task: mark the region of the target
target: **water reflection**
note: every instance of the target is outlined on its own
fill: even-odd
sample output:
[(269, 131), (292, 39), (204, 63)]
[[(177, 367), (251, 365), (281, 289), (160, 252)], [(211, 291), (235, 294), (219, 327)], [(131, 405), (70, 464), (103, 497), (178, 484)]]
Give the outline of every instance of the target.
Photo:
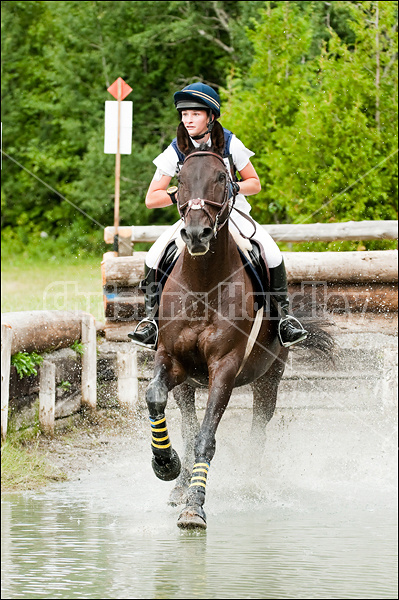
[(2, 546), (3, 561), (2, 598), (244, 598), (395, 598), (395, 520), (393, 512), (373, 511), (366, 515), (355, 511), (340, 516), (329, 513), (298, 513), (290, 509), (277, 510), (274, 506), (264, 506), (254, 510), (233, 515), (230, 509), (213, 514), (206, 533), (179, 532), (171, 518), (166, 531), (160, 532), (119, 517), (115, 520), (108, 514), (93, 513), (85, 504), (56, 503), (56, 499), (8, 495), (3, 498), (2, 522), (4, 542)]
[(208, 530), (200, 533), (180, 531), (176, 526), (177, 510), (165, 504), (172, 485), (156, 480), (151, 471), (148, 448), (141, 438), (131, 441), (122, 456), (104, 455), (97, 466), (81, 476), (80, 480), (57, 485), (41, 493), (5, 494), (2, 498), (2, 598), (146, 598), (157, 599), (202, 598), (397, 598), (396, 503), (395, 443), (391, 420), (372, 417), (373, 427), (367, 428), (367, 437), (347, 415), (346, 429), (336, 413), (321, 421), (308, 415), (290, 421), (276, 420), (269, 433), (267, 452), (262, 462), (243, 464), (243, 449), (223, 441), (211, 470), (207, 502)]

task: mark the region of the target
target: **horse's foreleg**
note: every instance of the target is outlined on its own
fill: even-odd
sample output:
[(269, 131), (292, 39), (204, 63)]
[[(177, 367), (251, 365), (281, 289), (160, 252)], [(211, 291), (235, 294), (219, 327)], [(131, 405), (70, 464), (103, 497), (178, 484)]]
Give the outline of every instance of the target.
[(147, 389), (146, 398), (149, 414), (151, 424), (152, 438), (151, 446), (153, 455), (152, 464), (153, 469), (157, 477), (162, 480), (169, 481), (177, 478), (180, 472), (181, 467), (180, 460), (176, 452), (172, 447), (169, 437), (166, 423), (165, 410), (169, 391), (180, 382), (171, 376), (171, 369), (167, 369), (167, 364), (159, 362), (155, 369), (155, 374)]
[(205, 500), (207, 477), (211, 461), (214, 455), (216, 447), (216, 431), (225, 409), (229, 401), (234, 385), (235, 377), (238, 367), (230, 365), (228, 369), (224, 369), (222, 365), (217, 365), (210, 374), (210, 388), (208, 401), (203, 422), (196, 437), (194, 449), (195, 460), (192, 472), (186, 505), (179, 517), (177, 525), (181, 528), (206, 528), (206, 516), (203, 508)]
[(195, 406), (195, 389), (186, 383), (174, 389), (174, 396), (177, 404), (181, 412), (182, 422), (182, 434), (184, 446), (184, 454), (182, 460), (182, 466), (180, 474), (172, 491), (169, 498), (169, 504), (176, 506), (176, 505), (185, 503), (187, 499), (187, 492), (190, 481), (192, 469), (194, 462), (194, 445), (195, 437), (199, 430), (199, 424), (196, 413)]

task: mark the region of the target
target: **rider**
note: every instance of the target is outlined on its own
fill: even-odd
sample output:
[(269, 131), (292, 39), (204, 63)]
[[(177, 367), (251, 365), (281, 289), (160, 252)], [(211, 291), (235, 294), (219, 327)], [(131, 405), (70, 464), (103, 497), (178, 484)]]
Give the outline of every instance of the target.
[[(252, 239), (262, 247), (267, 260), (270, 274), (270, 293), (279, 318), (279, 337), (282, 345), (290, 346), (304, 340), (308, 333), (297, 319), (289, 314), (289, 303), (286, 273), (282, 255), (277, 245), (268, 233), (257, 223), (252, 224), (244, 217), (234, 210), (234, 218), (229, 221), (229, 230), (238, 229), (249, 237), (256, 226)], [(186, 128), (195, 147), (205, 144), (211, 145), (210, 137), (214, 120), (220, 117), (220, 97), (214, 89), (202, 83), (194, 83), (175, 93), (174, 102), (182, 122)], [(145, 305), (147, 317), (141, 321), (129, 337), (138, 344), (151, 348), (155, 347), (158, 336), (158, 327), (155, 318), (157, 303), (156, 271), (166, 248), (170, 248), (170, 242), (178, 238), (180, 230), (183, 225), (181, 220), (163, 234), (158, 239), (146, 255), (145, 280), (140, 284), (145, 293)], [(234, 206), (248, 216), (252, 208), (245, 197), (259, 192), (261, 188), (259, 178), (250, 160), (253, 155), (235, 135), (224, 129), (229, 141), (229, 154), (223, 159), (230, 174), (232, 162), (241, 179), (233, 184), (236, 195)], [(153, 162), (157, 168), (147, 193), (145, 202), (148, 208), (160, 208), (177, 202), (175, 186), (169, 187), (172, 178), (179, 172), (181, 158), (175, 139)]]

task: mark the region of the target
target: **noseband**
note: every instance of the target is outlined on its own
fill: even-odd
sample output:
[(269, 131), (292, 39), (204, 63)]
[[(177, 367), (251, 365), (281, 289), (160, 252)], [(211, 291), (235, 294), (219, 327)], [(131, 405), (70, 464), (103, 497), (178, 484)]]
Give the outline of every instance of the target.
[[(231, 212), (231, 208), (224, 222), (219, 223), (220, 218), (224, 210), (229, 199), (229, 175), (222, 157), (219, 155), (211, 151), (202, 151), (202, 150), (188, 155), (184, 160), (184, 164), (190, 159), (194, 157), (212, 156), (217, 158), (223, 165), (226, 175), (226, 183), (222, 203), (215, 202), (207, 199), (201, 198), (190, 199), (181, 205), (178, 202), (178, 209), (183, 222), (187, 217), (188, 213), (192, 210), (203, 210), (207, 216), (209, 220), (215, 236), (227, 222)], [(214, 220), (206, 205), (219, 207), (221, 207)]]

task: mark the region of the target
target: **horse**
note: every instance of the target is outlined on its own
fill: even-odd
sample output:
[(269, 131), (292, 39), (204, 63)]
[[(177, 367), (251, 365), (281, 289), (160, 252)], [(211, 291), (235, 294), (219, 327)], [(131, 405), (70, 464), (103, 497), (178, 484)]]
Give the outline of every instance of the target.
[[(166, 481), (177, 480), (170, 497), (171, 505), (185, 504), (177, 520), (177, 527), (206, 529), (207, 525), (204, 507), (207, 477), (216, 447), (215, 435), (234, 388), (250, 384), (253, 392), (253, 410), (251, 440), (262, 445), (266, 426), (275, 411), (278, 387), (284, 372), (289, 350), (280, 344), (276, 318), (264, 308), (259, 313), (255, 309), (253, 279), (245, 268), (236, 242), (230, 233), (228, 225), (232, 204), (229, 191), (229, 175), (223, 160), (224, 137), (221, 125), (216, 121), (211, 134), (211, 147), (194, 147), (185, 127), (180, 123), (177, 133), (178, 146), (185, 156), (178, 178), (178, 208), (184, 223), (180, 233), (185, 245), (164, 285), (159, 306), (159, 335), (152, 378), (145, 393), (152, 431), (152, 467), (157, 477)], [(172, 390), (181, 413), (184, 454), (182, 463), (170, 440), (165, 417), (168, 394)], [(310, 335), (301, 345), (313, 347), (326, 354), (331, 353), (332, 343), (329, 334), (316, 325), (312, 328), (307, 324)], [(198, 422), (195, 406), (195, 388), (208, 386), (208, 398), (202, 425)], [(253, 329), (258, 320), (255, 335)]]

